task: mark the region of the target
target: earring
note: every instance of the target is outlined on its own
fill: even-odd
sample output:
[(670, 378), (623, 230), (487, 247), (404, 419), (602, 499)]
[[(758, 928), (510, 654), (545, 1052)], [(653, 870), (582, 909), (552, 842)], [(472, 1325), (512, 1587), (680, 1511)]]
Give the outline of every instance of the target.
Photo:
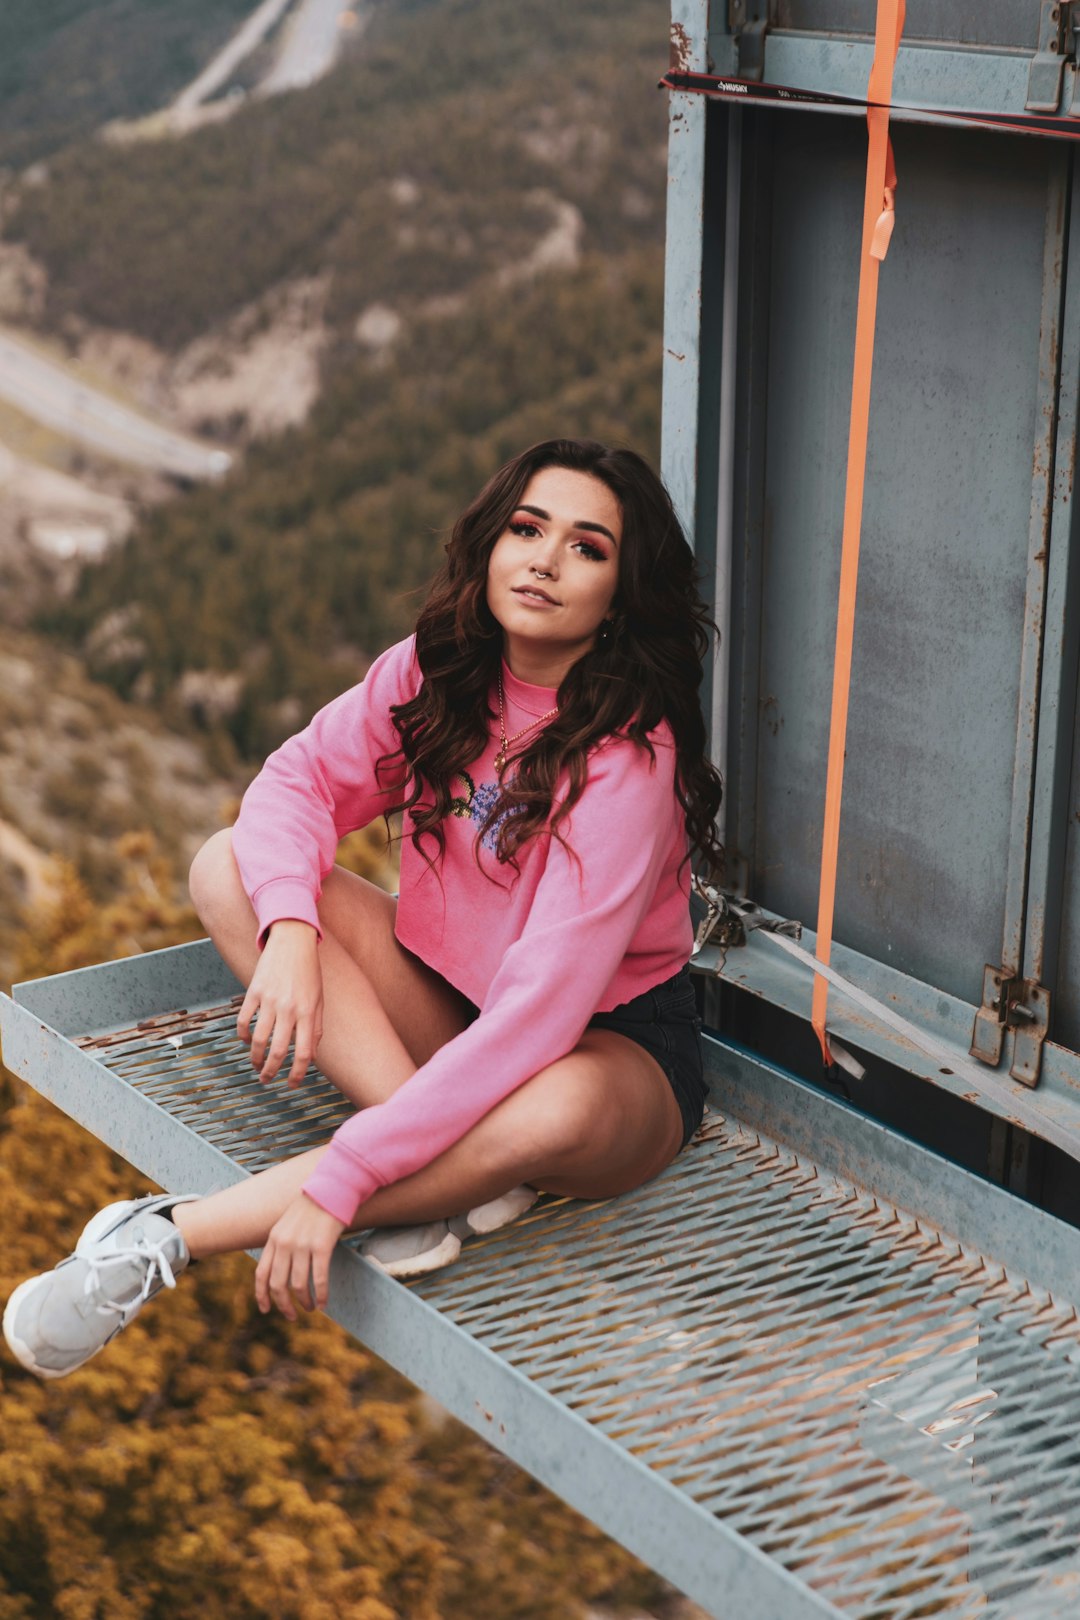
[(598, 633), (598, 646), (605, 647), (609, 645), (612, 639), (614, 631), (614, 622), (609, 619), (604, 619), (601, 624)]

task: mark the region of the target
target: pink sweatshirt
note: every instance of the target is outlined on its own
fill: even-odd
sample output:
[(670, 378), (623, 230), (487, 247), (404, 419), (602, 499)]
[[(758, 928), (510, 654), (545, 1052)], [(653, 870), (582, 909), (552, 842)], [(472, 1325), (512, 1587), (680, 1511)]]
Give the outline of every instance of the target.
[[(304, 1189), (318, 1205), (350, 1225), (360, 1205), (379, 1188), (419, 1170), (456, 1142), (500, 1100), (576, 1045), (593, 1013), (610, 1010), (671, 977), (688, 959), (691, 945), (684, 819), (674, 791), (675, 749), (666, 722), (651, 735), (657, 759), (625, 738), (609, 737), (591, 753), (585, 792), (559, 829), (574, 853), (544, 832), (519, 851), (520, 876), (496, 861), (490, 847), (481, 848), (482, 871), (473, 853), (478, 825), (498, 792), (494, 761), (499, 741), (496, 720), (487, 747), (461, 782), (461, 798), (445, 825), (446, 853), (434, 872), (404, 837), (396, 938), (481, 1008), (479, 1018), (441, 1049), (387, 1101), (361, 1110), (340, 1127)], [(375, 762), (398, 747), (389, 707), (416, 694), (420, 674), (411, 637), (377, 658), (364, 681), (324, 707), (304, 730), (272, 754), (244, 797), (233, 840), (240, 873), (257, 915), (261, 942), (275, 920), (302, 919), (319, 928), (317, 903), (341, 836), (376, 819), (390, 802), (375, 780)], [(503, 664), (507, 733), (512, 736), (555, 705), (555, 692), (520, 682)]]

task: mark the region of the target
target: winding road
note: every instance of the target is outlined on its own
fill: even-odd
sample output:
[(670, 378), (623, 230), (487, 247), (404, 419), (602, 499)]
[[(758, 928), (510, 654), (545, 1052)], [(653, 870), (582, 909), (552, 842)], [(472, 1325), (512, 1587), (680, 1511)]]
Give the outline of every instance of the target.
[(232, 455), (221, 448), (208, 446), (156, 423), (92, 387), (11, 334), (0, 331), (0, 397), (44, 425), (115, 460), (150, 468), (183, 480), (202, 481), (222, 478), (232, 463)]
[(215, 57), (175, 99), (168, 110), (169, 123), (180, 132), (197, 125), (210, 113), (229, 114), (245, 101), (242, 95), (218, 105), (212, 100), (227, 84), (244, 60), (259, 46), (290, 8), (282, 28), (273, 64), (252, 94), (261, 98), (307, 87), (328, 73), (338, 57), (346, 30), (357, 31), (368, 23), (372, 7), (367, 0), (273, 0), (263, 0)]
[(307, 87), (327, 73), (334, 64), (341, 48), (345, 27), (357, 29), (367, 22), (371, 7), (366, 2), (349, 7), (345, 0), (300, 0), (300, 4), (285, 23), (280, 53), (274, 66), (259, 86), (257, 95), (264, 96)]
[(241, 63), (258, 45), (292, 3), (292, 0), (263, 0), (222, 49), (194, 80), (190, 82), (174, 101), (170, 110), (174, 114), (183, 115), (189, 113), (208, 100), (225, 85)]

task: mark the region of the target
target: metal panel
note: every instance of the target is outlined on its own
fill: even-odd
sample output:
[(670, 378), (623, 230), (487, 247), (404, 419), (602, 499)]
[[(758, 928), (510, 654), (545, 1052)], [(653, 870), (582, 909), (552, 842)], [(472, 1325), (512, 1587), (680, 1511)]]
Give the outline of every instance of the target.
[[(725, 1106), (667, 1173), (633, 1195), (598, 1206), (546, 1199), (518, 1225), (469, 1246), (460, 1265), (405, 1290), (370, 1269), (346, 1246), (334, 1258), (333, 1315), (717, 1614), (766, 1613), (791, 1619), (835, 1613), (903, 1620), (934, 1614), (1013, 1620), (1073, 1614), (1078, 1592), (1080, 1332), (1073, 1307), (1080, 1236), (721, 1043), (709, 1043), (714, 1097)], [(201, 1009), (191, 1006), (198, 959), (161, 952), (154, 977), (171, 972), (187, 1013), (71, 1044), (7, 1001), (0, 1002), (6, 1056), (44, 1091), (93, 1114), (147, 1172), (176, 1189), (218, 1181), (223, 1156), (236, 1173), (321, 1140), (344, 1105), (314, 1074), (299, 1094), (260, 1088), (234, 1035), (235, 1003)], [(791, 1130), (787, 1145), (763, 1132), (765, 1120)], [(934, 1218), (955, 1215), (952, 1236)], [(91, 1028), (109, 1022), (88, 1007)]]
[[(910, 5), (893, 85), (894, 117), (899, 121), (934, 119), (943, 111), (1023, 114), (1032, 93), (1032, 63), (1039, 40), (1041, 10), (1037, 1), (998, 0), (996, 5), (961, 6), (930, 0), (927, 9)], [(761, 37), (755, 35), (749, 57), (737, 36), (717, 18), (709, 42), (712, 73), (760, 78), (768, 83), (862, 99), (866, 94), (873, 53), (873, 11), (846, 0), (835, 0), (837, 9), (821, 10), (820, 15), (836, 22), (837, 27), (772, 27)], [(1075, 65), (1051, 57), (1037, 83), (1039, 106), (1066, 114), (1077, 105)], [(809, 22), (814, 13), (794, 0), (784, 14)], [(988, 26), (980, 26), (985, 11)]]
[(1080, 370), (1080, 172), (1073, 172), (1061, 385), (1048, 587), (1047, 629), (1039, 719), (1037, 793), (1034, 813), (1031, 891), (1024, 971), (1052, 989), (1051, 1033), (1058, 1042), (1080, 1051), (1080, 772), (1080, 702), (1077, 692), (1080, 630), (1080, 509), (1075, 490)]
[[(719, 364), (707, 364), (713, 357), (706, 348), (707, 368), (716, 377), (716, 461), (713, 481), (716, 492), (712, 526), (715, 537), (712, 553), (714, 621), (717, 633), (707, 718), (712, 742), (712, 759), (726, 785), (729, 775), (730, 664), (728, 654), (731, 637), (733, 564), (735, 541), (734, 487), (737, 437), (737, 364), (739, 309), (739, 244), (743, 158), (743, 117), (741, 108), (730, 107), (725, 121), (710, 118), (708, 128), (722, 132), (715, 161), (724, 163), (723, 220), (715, 196), (705, 218), (713, 220), (722, 251), (713, 255), (723, 266), (709, 291), (720, 314), (712, 352), (719, 354)], [(716, 822), (721, 843), (727, 836), (727, 798), (725, 793)]]
[[(1039, 40), (1039, 7), (1037, 0), (1018, 4), (1016, 0), (950, 0), (947, 6), (939, 0), (907, 0), (903, 40), (934, 40), (950, 46), (997, 46), (1033, 52)], [(777, 29), (874, 38), (876, 0), (771, 0), (772, 25)]]
[[(1004, 875), (1008, 862), (1032, 493), (1032, 457), (1051, 430), (1037, 384), (1045, 261), (1056, 262), (1047, 241), (1048, 155), (1044, 144), (969, 134), (909, 128), (895, 137), (901, 185), (896, 236), (882, 277), (842, 829), (836, 936), (851, 948), (978, 1005), (983, 963), (996, 957), (1005, 926)], [(757, 694), (757, 715), (732, 716), (731, 727), (757, 724), (756, 826), (735, 828), (735, 843), (752, 847), (751, 893), (769, 909), (810, 922), (815, 916), (845, 455), (865, 134), (854, 124), (789, 113), (771, 125), (770, 309), (767, 363), (749, 351), (740, 365), (768, 364), (761, 656), (735, 683), (738, 702)], [(1016, 794), (1030, 796), (1030, 760)]]
[[(1029, 59), (1023, 55), (951, 51), (939, 47), (904, 44), (897, 60), (893, 86), (894, 118), (900, 124), (916, 116), (907, 109), (982, 111), (1023, 114), (1029, 95)], [(766, 36), (763, 77), (767, 82), (810, 90), (827, 89), (833, 93), (860, 99), (865, 98), (873, 54), (872, 44), (777, 33)]]
[[(720, 653), (726, 664), (729, 708), (725, 741), (727, 772), (725, 803), (728, 883), (746, 893), (756, 868), (756, 847), (761, 653), (763, 585), (762, 576), (766, 529), (765, 448), (767, 419), (773, 182), (773, 121), (751, 115), (742, 117), (741, 142), (743, 161), (740, 194), (737, 319), (736, 326), (732, 484), (730, 495), (732, 538), (729, 550), (732, 572), (729, 590), (728, 641)], [(718, 211), (718, 200), (709, 197), (709, 208)], [(720, 117), (720, 108), (712, 107), (709, 118)]]
[(62, 1034), (106, 1033), (109, 1029), (128, 1027), (135, 1018), (150, 1018), (161, 1012), (176, 1010), (179, 998), (190, 998), (192, 1006), (204, 1005), (209, 1000), (240, 992), (243, 988), (234, 975), (223, 981), (223, 962), (211, 942), (204, 939), (167, 950), (143, 953), (137, 956), (62, 973), (15, 987), (15, 998), (45, 1024)]
[[(1069, 191), (1068, 156), (1059, 150), (1047, 150), (1046, 226), (1043, 241), (1044, 260), (1039, 313), (1039, 333), (1035, 409), (1035, 446), (1032, 461), (1031, 496), (1011, 815), (1005, 900), (1004, 934), (1000, 962), (1011, 975), (1019, 972), (1023, 955), (1034, 781), (1036, 738), (1040, 716), (1040, 669), (1042, 660), (1047, 564), (1050, 542), (1051, 508), (1054, 496), (1054, 462), (1058, 430), (1057, 401), (1060, 375), (1065, 225)], [(1041, 958), (1041, 917), (1034, 946)]]
[[(697, 526), (698, 401), (701, 353), (703, 211), (706, 111), (701, 97), (674, 91), (669, 100), (668, 175), (664, 313), (662, 475), (687, 534), (693, 539)], [(672, 7), (671, 61), (682, 70), (703, 70), (706, 65), (709, 0), (676, 0)]]

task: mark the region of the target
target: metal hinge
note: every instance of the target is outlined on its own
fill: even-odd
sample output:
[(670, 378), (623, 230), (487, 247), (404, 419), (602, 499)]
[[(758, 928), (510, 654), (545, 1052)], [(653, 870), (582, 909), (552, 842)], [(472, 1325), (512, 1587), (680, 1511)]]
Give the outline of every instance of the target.
[(737, 47), (737, 76), (744, 80), (761, 81), (764, 71), (765, 38), (769, 25), (769, 0), (729, 0), (728, 11), (729, 28)]
[(1041, 0), (1038, 45), (1030, 65), (1026, 104), (1027, 112), (1056, 114), (1060, 107), (1065, 62), (1075, 58), (1076, 40), (1073, 12), (1073, 0)]
[(1050, 992), (1036, 981), (1010, 976), (1005, 969), (985, 965), (982, 1004), (975, 1018), (969, 1055), (994, 1068), (1000, 1062), (1006, 1029), (1014, 1030), (1013, 1060), (1010, 1069), (1011, 1078), (1033, 1088), (1039, 1080), (1043, 1047), (1049, 1028)]

